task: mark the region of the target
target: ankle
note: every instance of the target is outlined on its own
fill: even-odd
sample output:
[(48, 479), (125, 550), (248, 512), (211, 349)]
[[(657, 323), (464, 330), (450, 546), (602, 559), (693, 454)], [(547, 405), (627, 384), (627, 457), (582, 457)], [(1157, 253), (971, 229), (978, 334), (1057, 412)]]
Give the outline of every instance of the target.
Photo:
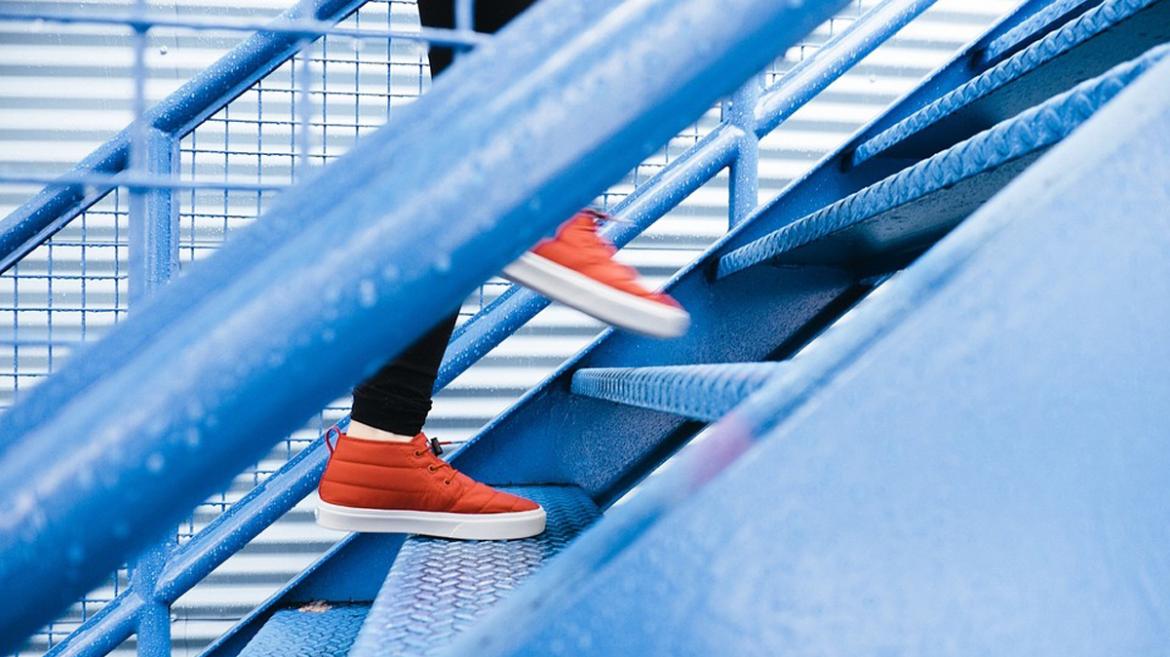
[(408, 443), (412, 441), (414, 437), (390, 432), (352, 420), (346, 432), (346, 436), (359, 439), (385, 442)]

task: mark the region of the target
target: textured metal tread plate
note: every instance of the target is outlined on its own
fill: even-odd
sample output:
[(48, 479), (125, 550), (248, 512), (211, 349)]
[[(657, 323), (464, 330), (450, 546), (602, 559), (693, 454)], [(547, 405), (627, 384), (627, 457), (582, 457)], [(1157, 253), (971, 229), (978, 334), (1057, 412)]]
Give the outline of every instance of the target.
[(992, 128), (789, 225), (728, 253), (719, 260), (718, 276), (723, 277), (769, 260), (786, 264), (856, 264), (859, 259), (905, 251), (913, 246), (926, 244), (959, 221), (999, 189), (1024, 166), (1048, 148), (1062, 140), (1132, 81), (1166, 55), (1170, 47), (1163, 46), (1106, 73)]
[(984, 62), (994, 61), (1004, 54), (1033, 38), (1039, 36), (1045, 31), (1057, 26), (1061, 22), (1066, 21), (1075, 15), (1100, 2), (1100, 0), (1055, 0), (1046, 7), (1004, 34), (989, 43), (983, 57)]
[(535, 538), (512, 541), (457, 541), (413, 536), (403, 545), (369, 614), (353, 650), (354, 657), (391, 656), (397, 657), (430, 655), (444, 648), (455, 635), (468, 627), (482, 614), (554, 556), (599, 516), (599, 509), (581, 489), (570, 486), (539, 486), (507, 489), (542, 504), (548, 515), (547, 531)]
[[(1136, 56), (1147, 49), (1170, 38), (1170, 0), (1109, 0), (1073, 20), (860, 145), (853, 155), (853, 164), (859, 164), (883, 152), (909, 150), (912, 142), (928, 141), (931, 135), (948, 129), (961, 130), (960, 124), (971, 124), (984, 119), (1003, 119), (1046, 97), (1100, 73), (1117, 63)], [(1071, 62), (1061, 71), (1051, 70), (1056, 60), (1078, 52), (1077, 62)], [(1013, 93), (1022, 85), (1025, 78), (1029, 79), (1027, 92)], [(1114, 39), (1097, 38), (1112, 32)]]
[(280, 610), (271, 617), (240, 653), (240, 657), (343, 657), (348, 655), (369, 610), (368, 604), (335, 604), (322, 602), (309, 604), (297, 608)]
[(577, 371), (572, 378), (572, 393), (645, 408), (668, 412), (703, 421), (717, 420), (762, 386), (783, 367), (782, 363), (769, 362), (626, 368), (588, 368)]

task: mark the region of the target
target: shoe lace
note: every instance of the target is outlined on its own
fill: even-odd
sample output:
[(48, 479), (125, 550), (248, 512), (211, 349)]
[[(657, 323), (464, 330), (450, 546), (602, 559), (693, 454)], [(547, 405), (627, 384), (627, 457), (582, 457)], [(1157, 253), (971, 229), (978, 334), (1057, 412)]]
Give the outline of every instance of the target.
[(609, 222), (618, 222), (629, 223), (624, 220), (615, 219), (612, 215), (592, 209), (587, 209), (580, 212), (593, 220), (589, 226), (581, 225), (580, 230), (577, 234), (578, 246), (591, 264), (606, 266), (612, 275), (616, 274), (629, 281), (636, 281), (638, 277), (637, 270), (614, 259), (618, 251), (615, 245), (599, 234), (598, 227)]
[(427, 448), (414, 451), (416, 457), (420, 457), (429, 452), (431, 455), (427, 470), (433, 473), (445, 469), (449, 471), (449, 475), (444, 480), (444, 485), (450, 485), (453, 481), (457, 472), (452, 465), (443, 459), (439, 458), (444, 452), (439, 439), (435, 437), (428, 438)]

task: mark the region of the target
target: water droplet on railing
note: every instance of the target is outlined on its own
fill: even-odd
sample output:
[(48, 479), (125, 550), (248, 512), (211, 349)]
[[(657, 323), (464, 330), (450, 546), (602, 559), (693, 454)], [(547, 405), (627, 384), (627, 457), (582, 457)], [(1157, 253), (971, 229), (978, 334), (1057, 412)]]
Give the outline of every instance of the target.
[(368, 279), (363, 279), (359, 284), (359, 303), (364, 308), (369, 308), (374, 306), (377, 300), (377, 288), (373, 281)]
[(166, 56), (168, 53), (168, 49), (167, 45), (164, 44), (159, 47), (159, 54), (162, 56)]
[(161, 471), (165, 463), (165, 461), (162, 455), (158, 453), (153, 453), (146, 459), (146, 466), (148, 470), (153, 473), (157, 473)]

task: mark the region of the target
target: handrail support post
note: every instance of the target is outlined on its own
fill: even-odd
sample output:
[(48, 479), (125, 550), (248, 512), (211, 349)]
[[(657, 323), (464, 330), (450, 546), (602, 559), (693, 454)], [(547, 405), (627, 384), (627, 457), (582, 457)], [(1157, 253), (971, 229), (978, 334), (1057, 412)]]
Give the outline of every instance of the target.
[[(178, 270), (178, 207), (175, 201), (173, 188), (131, 188), (130, 193), (129, 230), (129, 283), (130, 301), (132, 305), (146, 297), (169, 280)], [(133, 164), (134, 169), (143, 174), (169, 176), (178, 168), (178, 141), (173, 136), (152, 128), (142, 130), (143, 140), (142, 148), (134, 149), (141, 154), (141, 162)]]
[(729, 224), (732, 228), (744, 221), (758, 205), (759, 185), (759, 138), (756, 131), (755, 109), (760, 98), (763, 79), (762, 75), (755, 75), (733, 95), (729, 107), (725, 105), (728, 122), (739, 130), (737, 152), (730, 168), (729, 201)]

